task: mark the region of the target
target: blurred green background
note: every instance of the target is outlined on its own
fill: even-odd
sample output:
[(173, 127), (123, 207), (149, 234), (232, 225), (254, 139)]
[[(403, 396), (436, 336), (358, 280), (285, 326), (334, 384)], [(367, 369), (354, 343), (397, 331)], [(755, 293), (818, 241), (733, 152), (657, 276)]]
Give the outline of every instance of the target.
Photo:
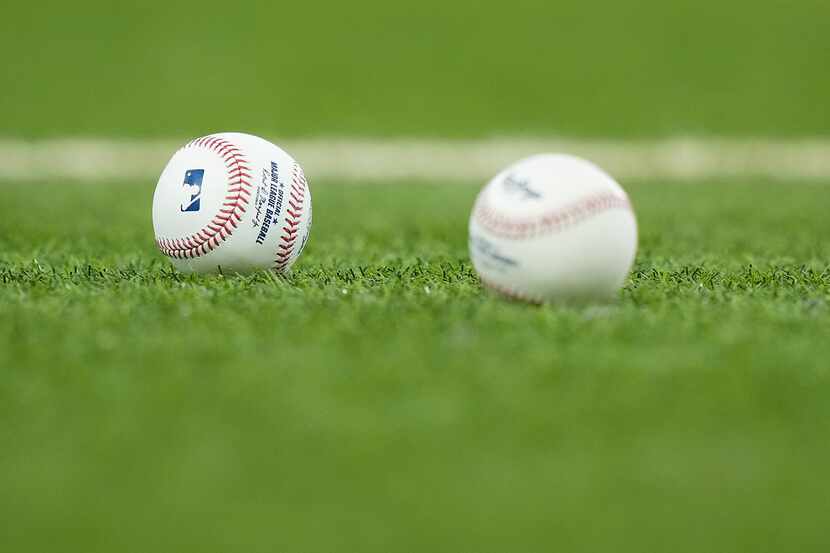
[(5, 5), (0, 23), (0, 135), (40, 137), (47, 135), (144, 136), (178, 137), (224, 130), (242, 130), (274, 136), (341, 135), (462, 136), (557, 133), (582, 136), (745, 135), (824, 135), (830, 130), (830, 70), (830, 3), (824, 0), (637, 0), (629, 2), (570, 0), (519, 0), (499, 2), (429, 0), (395, 3), (378, 0), (282, 2), (174, 2), (155, 0), (132, 3), (98, 1), (17, 3)]

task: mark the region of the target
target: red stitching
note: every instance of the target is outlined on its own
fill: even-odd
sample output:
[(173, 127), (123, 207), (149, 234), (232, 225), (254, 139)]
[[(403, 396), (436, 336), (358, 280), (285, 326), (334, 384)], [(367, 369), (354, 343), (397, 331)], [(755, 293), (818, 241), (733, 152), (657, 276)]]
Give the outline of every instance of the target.
[(541, 299), (527, 295), (519, 291), (502, 286), (495, 283), (484, 278), (479, 275), (480, 280), (483, 286), (492, 290), (512, 300), (526, 302), (538, 305), (544, 304)]
[(564, 207), (543, 214), (533, 218), (516, 218), (508, 216), (487, 204), (482, 194), (478, 200), (474, 209), (474, 217), (477, 223), (497, 236), (510, 239), (524, 239), (551, 234), (556, 234), (604, 212), (616, 209), (631, 210), (631, 205), (627, 197), (611, 193), (600, 193), (582, 199)]
[(286, 209), (286, 216), (285, 223), (276, 254), (275, 269), (281, 271), (285, 269), (293, 259), (297, 242), (297, 233), (304, 212), (303, 208), (307, 183), (300, 166), (295, 163), (288, 203), (292, 209)]
[[(226, 163), (228, 192), (218, 214), (206, 226), (190, 236), (175, 239), (161, 238), (156, 240), (157, 247), (166, 256), (178, 259), (200, 257), (217, 248), (220, 243), (228, 239), (241, 221), (251, 197), (249, 168), (246, 157), (236, 145), (220, 137), (211, 135), (192, 140), (181, 149), (197, 147), (219, 153)], [(221, 154), (224, 149), (228, 154)]]
[(252, 178), (250, 174), (241, 169), (236, 169), (233, 173), (229, 173), (228, 177), (233, 178), (243, 178), (243, 177), (248, 179)]

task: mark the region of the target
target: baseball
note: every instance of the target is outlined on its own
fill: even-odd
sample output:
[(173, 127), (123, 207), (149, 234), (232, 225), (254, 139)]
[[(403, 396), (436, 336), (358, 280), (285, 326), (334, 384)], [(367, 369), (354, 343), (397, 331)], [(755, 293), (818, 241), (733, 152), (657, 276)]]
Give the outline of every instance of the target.
[(176, 152), (163, 171), (155, 190), (152, 215), (157, 247), (180, 271), (201, 273), (218, 272), (245, 273), (269, 268), (279, 272), (286, 272), (299, 257), (308, 240), (312, 219), (311, 195), (302, 168), (292, 157), (275, 145), (259, 137), (240, 133), (220, 133), (193, 140)]
[(618, 293), (631, 269), (637, 246), (636, 220), (626, 193), (610, 176), (589, 161), (566, 155), (539, 155), (521, 161), (506, 169), (485, 186), (476, 201), (469, 223), (469, 243), (472, 262), (484, 285), (506, 296), (535, 303), (602, 300), (612, 298)]

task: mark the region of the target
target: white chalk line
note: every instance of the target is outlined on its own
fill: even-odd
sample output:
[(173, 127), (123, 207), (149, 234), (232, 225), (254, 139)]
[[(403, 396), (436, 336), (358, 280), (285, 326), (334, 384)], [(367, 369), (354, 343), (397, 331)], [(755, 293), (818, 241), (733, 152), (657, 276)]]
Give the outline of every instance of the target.
[[(361, 181), (421, 180), (439, 182), (485, 181), (512, 162), (527, 156), (544, 152), (568, 153), (590, 159), (621, 180), (639, 179), (688, 181), (715, 178), (761, 178), (791, 180), (830, 180), (830, 139), (771, 140), (767, 139), (680, 138), (630, 141), (553, 138), (517, 138), (503, 137), (480, 140), (327, 138), (272, 140), (290, 153), (303, 165), (311, 179)], [(169, 158), (187, 140), (67, 139), (32, 140), (0, 139), (0, 181), (30, 181), (56, 179), (83, 181), (155, 181)]]

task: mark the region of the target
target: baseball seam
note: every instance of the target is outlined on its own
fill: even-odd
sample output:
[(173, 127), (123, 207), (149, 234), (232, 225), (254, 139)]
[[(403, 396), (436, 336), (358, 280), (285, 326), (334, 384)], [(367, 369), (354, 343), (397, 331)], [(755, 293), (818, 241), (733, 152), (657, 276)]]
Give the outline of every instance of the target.
[(285, 226), (281, 227), (282, 232), (276, 253), (275, 266), (276, 271), (283, 271), (289, 266), (293, 259), (298, 242), (298, 233), (303, 215), (307, 183), (303, 171), (299, 165), (295, 164), (288, 197), (288, 205), (286, 209)]
[(185, 259), (201, 257), (216, 249), (221, 243), (228, 239), (241, 222), (249, 203), (251, 195), (251, 176), (248, 161), (241, 149), (231, 142), (213, 135), (192, 140), (179, 151), (191, 148), (203, 148), (220, 156), (225, 164), (227, 172), (227, 192), (223, 203), (218, 212), (207, 225), (195, 233), (184, 238), (156, 238), (156, 245), (164, 255), (172, 258)]
[(479, 279), (484, 287), (504, 296), (511, 300), (522, 301), (537, 305), (541, 305), (544, 303), (542, 299), (522, 292), (518, 290), (500, 285), (479, 275)]
[(602, 213), (616, 209), (631, 211), (631, 206), (627, 197), (611, 193), (599, 193), (584, 198), (567, 206), (547, 212), (533, 218), (524, 219), (507, 216), (487, 204), (483, 194), (477, 201), (474, 211), (474, 220), (486, 230), (501, 238), (519, 240), (560, 233)]

